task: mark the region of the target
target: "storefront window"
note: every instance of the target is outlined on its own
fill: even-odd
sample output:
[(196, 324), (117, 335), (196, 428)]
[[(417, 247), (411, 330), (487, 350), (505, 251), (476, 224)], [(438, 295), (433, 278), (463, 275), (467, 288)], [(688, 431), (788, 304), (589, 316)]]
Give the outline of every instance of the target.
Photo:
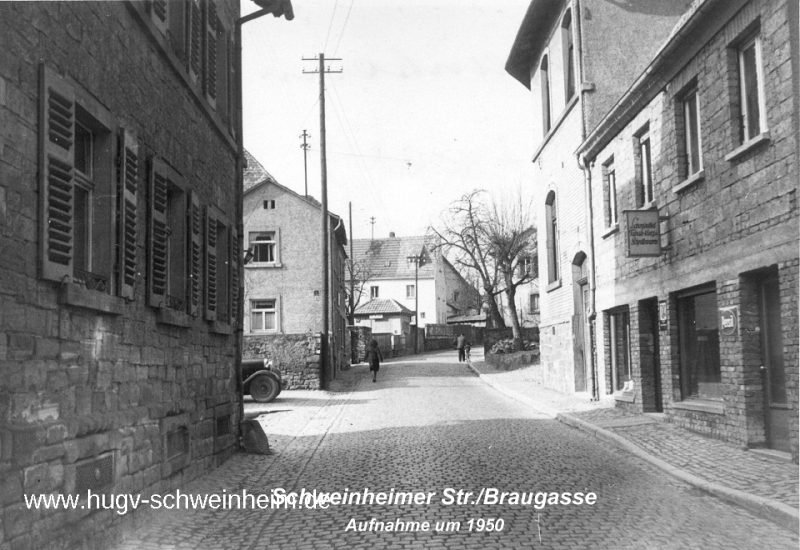
[(625, 384), (631, 380), (629, 334), (629, 314), (626, 310), (622, 312), (609, 314), (610, 346), (610, 351), (614, 380), (614, 387), (615, 391), (621, 391), (625, 389)]
[(710, 289), (678, 297), (678, 317), (680, 341), (682, 394), (684, 398), (721, 399), (722, 394), (717, 303), (715, 289)]

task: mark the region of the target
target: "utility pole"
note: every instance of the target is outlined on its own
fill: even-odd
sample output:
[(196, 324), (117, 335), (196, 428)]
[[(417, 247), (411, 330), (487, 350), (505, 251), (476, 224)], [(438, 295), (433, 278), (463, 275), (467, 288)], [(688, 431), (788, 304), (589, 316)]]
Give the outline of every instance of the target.
[(370, 218), (371, 228), (371, 240), (374, 240), (374, 227), (376, 220), (376, 219), (374, 216)]
[[(325, 57), (323, 52), (316, 58), (301, 58), (305, 61), (319, 61), (319, 67), (312, 71), (303, 70), (303, 74), (319, 74), (320, 90), (320, 136), (321, 170), (322, 250), (322, 274), (323, 282), (322, 305), (322, 331), (321, 354), (323, 381), (332, 376), (327, 370), (330, 364), (328, 346), (330, 298), (329, 255), (329, 219), (327, 193), (326, 135), (325, 118), (325, 98), (324, 75), (328, 73), (342, 73), (341, 69), (337, 71), (324, 68)], [(328, 60), (342, 60), (339, 58), (332, 58)]]
[(354, 298), (355, 276), (354, 269), (353, 244), (352, 215), (352, 202), (348, 202), (349, 212), (349, 233), (350, 237), (349, 241), (350, 255), (350, 287), (348, 321), (350, 325), (354, 325), (354, 307), (355, 305)]
[(304, 161), (305, 190), (305, 196), (308, 197), (308, 189), (307, 166), (307, 153), (310, 147), (306, 140), (311, 137), (304, 128), (303, 133), (300, 137), (304, 138), (303, 139), (303, 143), (300, 148), (303, 149)]

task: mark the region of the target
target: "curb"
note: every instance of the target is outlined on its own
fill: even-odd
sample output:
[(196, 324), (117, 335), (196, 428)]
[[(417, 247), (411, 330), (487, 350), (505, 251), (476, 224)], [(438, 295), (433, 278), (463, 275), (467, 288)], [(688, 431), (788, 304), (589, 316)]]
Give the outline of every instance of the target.
[(468, 366), (488, 385), (500, 392), (516, 400), (565, 424), (589, 433), (594, 436), (625, 450), (665, 472), (673, 477), (731, 503), (735, 504), (796, 533), (800, 533), (800, 514), (797, 510), (782, 502), (750, 494), (740, 490), (727, 487), (706, 480), (670, 464), (652, 455), (632, 442), (610, 431), (592, 424), (567, 413), (561, 413), (552, 408), (535, 403), (524, 395), (496, 383), (475, 368), (471, 361), (467, 361)]

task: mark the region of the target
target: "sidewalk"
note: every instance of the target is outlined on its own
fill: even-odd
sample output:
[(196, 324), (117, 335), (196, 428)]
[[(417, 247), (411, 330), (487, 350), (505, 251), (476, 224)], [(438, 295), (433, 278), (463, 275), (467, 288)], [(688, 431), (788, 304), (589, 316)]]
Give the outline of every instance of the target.
[(510, 371), (497, 370), (483, 361), (482, 350), (474, 350), (470, 366), (485, 382), (501, 392), (564, 423), (592, 434), (628, 451), (680, 480), (745, 508), (796, 532), (799, 527), (798, 466), (743, 449), (735, 445), (703, 436), (676, 426), (663, 420), (660, 415), (638, 414), (615, 408), (613, 398), (591, 403), (586, 397), (569, 395), (546, 389), (534, 381), (531, 367)]

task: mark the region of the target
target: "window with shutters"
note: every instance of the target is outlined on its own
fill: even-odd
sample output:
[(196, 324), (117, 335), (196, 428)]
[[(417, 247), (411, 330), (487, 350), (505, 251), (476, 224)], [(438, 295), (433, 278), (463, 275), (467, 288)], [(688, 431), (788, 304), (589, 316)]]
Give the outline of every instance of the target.
[(238, 324), (239, 314), (238, 300), (240, 293), (240, 285), (239, 270), (241, 258), (238, 248), (238, 238), (231, 224), (218, 208), (210, 206), (206, 208), (206, 268), (205, 287), (206, 291), (205, 316), (206, 320), (226, 325)]
[(75, 284), (88, 290), (109, 294), (115, 292), (115, 178), (115, 154), (117, 146), (114, 130), (115, 123), (110, 113), (91, 96), (73, 83), (42, 65), (40, 146), (41, 150), (40, 185), (42, 234), (40, 261), (42, 278), (58, 282)]
[(150, 162), (148, 206), (149, 210), (148, 239), (148, 302), (150, 306), (161, 309), (166, 308), (181, 312), (188, 312), (188, 295), (187, 280), (190, 276), (187, 255), (191, 245), (189, 229), (187, 225), (191, 214), (188, 210), (187, 197), (182, 179), (179, 174), (160, 158), (153, 157)]
[(217, 30), (219, 25), (215, 3), (211, 0), (205, 0), (205, 6), (203, 24), (204, 39), (203, 50), (204, 54), (203, 59), (203, 89), (206, 99), (213, 108), (216, 108), (218, 87), (218, 80), (217, 75), (218, 69), (217, 65), (219, 55)]

